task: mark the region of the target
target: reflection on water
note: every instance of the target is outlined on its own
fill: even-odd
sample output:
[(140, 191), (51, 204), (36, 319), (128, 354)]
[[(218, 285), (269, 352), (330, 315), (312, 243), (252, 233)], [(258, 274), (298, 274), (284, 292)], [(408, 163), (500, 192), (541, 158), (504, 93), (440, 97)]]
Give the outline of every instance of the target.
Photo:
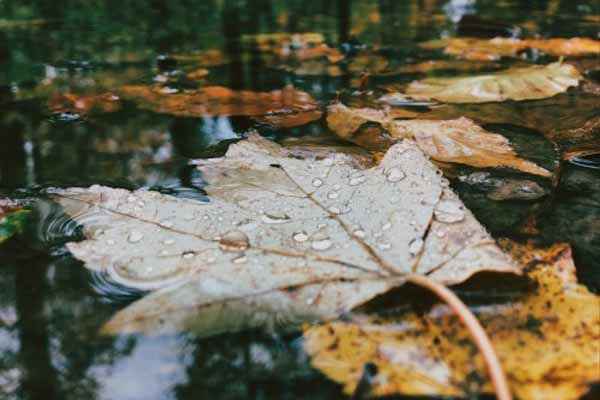
[[(34, 223), (24, 237), (0, 248), (0, 399), (132, 399), (264, 398), (341, 398), (340, 388), (311, 368), (298, 338), (253, 332), (199, 340), (191, 336), (99, 338), (98, 329), (113, 313), (143, 294), (118, 285), (102, 274), (88, 271), (70, 257), (64, 243), (81, 238), (80, 222), (97, 216), (92, 210), (69, 220), (55, 205), (43, 199), (44, 188), (100, 183), (129, 188), (143, 187), (204, 202), (203, 181), (189, 159), (221, 156), (232, 143), (254, 128), (270, 138), (291, 143), (338, 143), (319, 120), (301, 128), (279, 129), (241, 117), (180, 118), (142, 110), (127, 102), (117, 111), (101, 114), (47, 109), (48, 100), (56, 93), (98, 94), (125, 84), (148, 84), (164, 78), (176, 89), (187, 88), (185, 55), (220, 48), (225, 62), (214, 61), (206, 82), (236, 89), (270, 91), (292, 84), (324, 104), (361, 86), (360, 74), (367, 62), (374, 69), (382, 59), (394, 68), (427, 59), (414, 43), (457, 33), (487, 37), (537, 33), (555, 36), (596, 36), (597, 12), (586, 1), (472, 0), (370, 0), (308, 1), (290, 0), (203, 1), (190, 4), (135, 0), (95, 2), (0, 1), (0, 194), (20, 197), (43, 197), (34, 206)], [(454, 185), (470, 208), (496, 234), (519, 235), (524, 220), (534, 215), (545, 242), (570, 241), (573, 245), (580, 278), (593, 287), (600, 279), (596, 261), (600, 254), (600, 174), (598, 155), (574, 157), (561, 165), (561, 179), (554, 183), (492, 170), (483, 185), (473, 183), (477, 172), (464, 168), (453, 171)], [(552, 170), (560, 158), (552, 144), (538, 133), (562, 125), (567, 129), (598, 114), (594, 96), (565, 94), (546, 101), (451, 107), (449, 114), (466, 114), (491, 124), (489, 128), (508, 136), (520, 153)], [(244, 45), (244, 34), (278, 32), (321, 32), (329, 44), (342, 50), (351, 61), (332, 71), (314, 64), (280, 66)], [(385, 77), (371, 77), (371, 87), (414, 79), (415, 73)], [(357, 57), (367, 44), (379, 52), (366, 61)], [(36, 24), (4, 22), (38, 19)], [(514, 190), (497, 195), (498, 187)], [(597, 76), (597, 67), (591, 67), (590, 77)]]

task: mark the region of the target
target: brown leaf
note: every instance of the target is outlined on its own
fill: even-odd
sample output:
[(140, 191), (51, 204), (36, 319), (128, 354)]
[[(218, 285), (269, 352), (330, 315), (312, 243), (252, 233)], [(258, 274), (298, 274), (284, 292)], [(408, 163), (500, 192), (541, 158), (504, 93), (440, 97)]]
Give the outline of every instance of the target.
[(482, 168), (491, 167), (506, 167), (541, 176), (551, 176), (550, 172), (529, 161), (519, 158), (505, 137), (485, 130), (466, 117), (441, 121), (420, 119), (410, 120), (395, 120), (383, 111), (365, 108), (361, 109), (351, 109), (338, 102), (328, 108), (327, 121), (330, 129), (343, 138), (365, 147), (377, 150), (403, 139), (409, 138), (414, 140), (422, 151), (436, 161), (458, 163)]
[(121, 106), (119, 97), (112, 93), (105, 93), (97, 95), (79, 95), (72, 93), (65, 93), (52, 96), (48, 101), (48, 108), (52, 111), (58, 113), (66, 112), (77, 113), (85, 115), (95, 112), (104, 113), (111, 113), (119, 110)]
[(297, 113), (287, 113), (271, 114), (252, 118), (257, 122), (268, 125), (274, 128), (285, 129), (302, 126), (320, 119), (323, 113), (319, 110), (310, 111)]
[(396, 69), (395, 72), (404, 73), (428, 73), (446, 70), (466, 72), (474, 72), (484, 70), (500, 69), (501, 65), (497, 63), (487, 62), (474, 62), (459, 60), (430, 60), (414, 64), (407, 64)]
[(233, 116), (231, 115), (260, 116), (276, 113), (289, 113), (314, 112), (318, 107), (314, 99), (307, 93), (288, 86), (282, 89), (269, 92), (236, 91), (220, 86), (209, 86), (194, 90), (172, 93), (165, 91), (159, 87), (139, 86), (123, 86), (119, 92), (123, 98), (138, 103), (140, 107), (159, 113), (192, 117), (214, 115)]
[(479, 61), (491, 61), (498, 60), (503, 57), (515, 57), (521, 52), (527, 49), (534, 49), (542, 51), (550, 55), (559, 56), (576, 56), (600, 54), (600, 41), (587, 38), (577, 38), (565, 39), (561, 38), (549, 39), (519, 39), (498, 37), (491, 39), (463, 38), (453, 38), (433, 41), (422, 43), (421, 47), (427, 49), (436, 49), (443, 48), (445, 54), (454, 55), (468, 60)]
[[(514, 256), (529, 268), (528, 277), (537, 283), (537, 287), (513, 303), (479, 307), (474, 309), (491, 339), (516, 396), (521, 399), (533, 400), (560, 399), (566, 400), (577, 399), (587, 391), (590, 383), (599, 381), (598, 355), (600, 351), (600, 298), (577, 283), (570, 248), (560, 244), (542, 250), (513, 243), (505, 244), (512, 250)], [(305, 350), (311, 355), (313, 365), (335, 381), (343, 384), (346, 393), (353, 393), (360, 378), (363, 365), (371, 362), (377, 366), (378, 373), (372, 380), (371, 392), (378, 396), (397, 394), (449, 396), (468, 396), (478, 392), (489, 393), (492, 387), (482, 373), (484, 367), (482, 358), (473, 347), (466, 329), (445, 305), (439, 305), (423, 316), (413, 312), (398, 318), (355, 317), (355, 322), (337, 322), (305, 328)]]
[(572, 65), (556, 62), (549, 65), (514, 68), (493, 73), (465, 77), (445, 78), (430, 78), (413, 82), (406, 87), (406, 94), (418, 100), (435, 100), (447, 103), (471, 103), (500, 102), (508, 100), (523, 100), (542, 99), (554, 96), (565, 91), (570, 87), (578, 85), (581, 78), (580, 73)]

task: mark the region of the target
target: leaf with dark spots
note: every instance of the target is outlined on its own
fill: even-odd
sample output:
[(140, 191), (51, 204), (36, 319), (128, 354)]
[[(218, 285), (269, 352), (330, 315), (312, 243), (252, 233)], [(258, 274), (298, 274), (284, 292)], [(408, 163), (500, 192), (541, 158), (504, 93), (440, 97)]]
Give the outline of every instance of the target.
[[(574, 400), (586, 393), (590, 383), (600, 381), (597, 356), (600, 352), (600, 316), (598, 309), (600, 298), (577, 283), (569, 246), (560, 243), (544, 250), (505, 241), (504, 246), (523, 264), (528, 266), (527, 277), (537, 284), (535, 289), (512, 303), (475, 307), (474, 311), (483, 322), (505, 370), (515, 396), (524, 400), (543, 400), (551, 398)], [(491, 392), (488, 380), (477, 373), (482, 363), (459, 319), (451, 314), (446, 305), (437, 305), (423, 315), (409, 312), (398, 317), (379, 318), (364, 316), (355, 316), (353, 321), (329, 323), (305, 328), (305, 348), (312, 358), (313, 365), (335, 381), (343, 384), (346, 393), (352, 393), (362, 380), (359, 368), (366, 363), (373, 363), (379, 371), (372, 381), (371, 393), (378, 396), (391, 395), (462, 396)]]

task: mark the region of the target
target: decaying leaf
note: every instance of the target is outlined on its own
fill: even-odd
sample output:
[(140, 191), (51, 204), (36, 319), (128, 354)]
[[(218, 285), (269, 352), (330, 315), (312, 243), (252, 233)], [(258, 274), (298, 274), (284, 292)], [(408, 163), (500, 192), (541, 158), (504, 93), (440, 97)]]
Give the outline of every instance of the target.
[(476, 272), (483, 270), (519, 273), (518, 267), (498, 248), (493, 240), (449, 188), (445, 180), (412, 141), (406, 140), (390, 148), (379, 165), (364, 169), (350, 155), (331, 152), (327, 157), (303, 158), (309, 154), (285, 149), (253, 134), (249, 139), (232, 145), (223, 159), (198, 161), (210, 202), (202, 203), (143, 190), (133, 191), (96, 186), (54, 191), (56, 199), (74, 219), (82, 221), (88, 240), (68, 244), (69, 250), (89, 268), (107, 273), (116, 281), (127, 286), (156, 291), (119, 312), (104, 328), (105, 333), (134, 332), (158, 333), (188, 329), (207, 335), (259, 326), (291, 326), (302, 321), (335, 317), (402, 283), (406, 273), (422, 274), (439, 283), (447, 285), (463, 281)]
[[(556, 245), (544, 250), (535, 250), (523, 245), (511, 244), (520, 261), (529, 267), (528, 277), (537, 283), (537, 288), (514, 303), (479, 307), (473, 310), (482, 322), (500, 358), (515, 395), (521, 399), (533, 400), (558, 399), (577, 399), (588, 390), (588, 385), (599, 380), (598, 355), (600, 351), (600, 298), (577, 283), (570, 248), (566, 245)], [(394, 318), (357, 317), (355, 322), (335, 322), (307, 328), (305, 332), (305, 349), (312, 357), (313, 365), (335, 381), (343, 384), (347, 393), (352, 393), (361, 377), (363, 366), (367, 363), (376, 364), (378, 372), (372, 381), (371, 392), (376, 395), (405, 394), (416, 395), (465, 396), (480, 392), (490, 392), (491, 386), (479, 372), (483, 370), (483, 361), (469, 340), (469, 336), (459, 320), (443, 305), (439, 305), (423, 316), (413, 313)]]
[(532, 66), (521, 68), (513, 68), (503, 71), (481, 75), (467, 77), (445, 78), (430, 78), (413, 82), (406, 87), (406, 94), (418, 100), (435, 100), (447, 103), (472, 103), (499, 102), (507, 100), (527, 100), (547, 98), (566, 91), (570, 87), (578, 85), (582, 75), (571, 65), (557, 62), (543, 66)]
[(497, 37), (492, 39), (464, 38), (453, 38), (438, 40), (427, 42), (421, 44), (421, 48), (432, 49), (444, 48), (444, 53), (451, 55), (470, 60), (479, 61), (487, 61), (498, 60), (503, 57), (515, 57), (520, 53), (528, 49), (534, 49), (542, 51), (547, 54), (555, 56), (572, 56), (595, 55), (600, 54), (600, 41), (589, 38), (575, 38), (567, 39), (563, 38), (545, 39), (522, 39)]
[(0, 199), (0, 245), (14, 235), (20, 233), (22, 233), (27, 219), (30, 212), (29, 210), (23, 209), (21, 205), (13, 201), (6, 199)]
[(194, 90), (172, 93), (160, 87), (138, 86), (123, 86), (118, 93), (124, 98), (136, 102), (141, 107), (160, 113), (191, 117), (219, 115), (228, 116), (236, 115), (253, 116), (261, 116), (269, 114), (311, 112), (315, 111), (319, 107), (314, 99), (307, 93), (288, 86), (280, 90), (269, 92), (235, 91), (221, 86), (209, 86)]
[[(485, 130), (466, 117), (452, 120), (426, 120), (422, 119), (406, 120), (395, 120), (393, 116), (387, 115), (385, 111), (365, 108), (349, 108), (339, 102), (328, 108), (327, 121), (330, 129), (342, 138), (375, 150), (381, 150), (400, 140), (409, 138), (415, 140), (418, 147), (426, 154), (436, 161), (465, 164), (476, 167), (506, 167), (541, 176), (551, 176), (550, 172), (532, 162), (519, 158), (505, 137)], [(374, 130), (371, 124), (377, 124)]]

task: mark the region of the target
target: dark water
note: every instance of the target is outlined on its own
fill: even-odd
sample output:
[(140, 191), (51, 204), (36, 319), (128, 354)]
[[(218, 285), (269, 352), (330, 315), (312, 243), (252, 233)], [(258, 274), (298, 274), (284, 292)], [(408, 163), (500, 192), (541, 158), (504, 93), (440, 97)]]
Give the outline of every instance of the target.
[[(163, 56), (216, 48), (228, 55), (232, 62), (212, 69), (209, 81), (236, 89), (270, 90), (291, 84), (308, 92), (323, 104), (352, 90), (356, 76), (300, 76), (289, 71), (272, 69), (258, 54), (242, 51), (240, 36), (262, 32), (322, 32), (329, 43), (349, 53), (364, 45), (375, 47), (396, 66), (426, 58), (414, 45), (421, 41), (459, 33), (483, 35), (515, 33), (511, 27), (519, 25), (527, 32), (556, 37), (597, 36), (599, 7), (588, 1), (438, 1), (434, 0), (324, 1), (215, 0), (170, 2), (125, 0), (97, 2), (79, 1), (4, 1), (0, 1), (0, 195), (31, 198), (48, 186), (68, 186), (100, 183), (130, 188), (149, 187), (179, 196), (201, 197), (201, 180), (187, 164), (189, 159), (222, 154), (227, 145), (215, 146), (222, 139), (236, 139), (255, 125), (246, 118), (177, 118), (142, 110), (129, 103), (118, 112), (86, 118), (81, 115), (49, 112), (46, 103), (53, 93), (91, 89), (102, 90), (128, 83), (150, 83), (159, 72), (177, 70), (178, 64)], [(342, 397), (340, 388), (310, 367), (298, 334), (282, 335), (253, 332), (199, 340), (190, 335), (154, 338), (139, 336), (104, 338), (97, 335), (98, 328), (117, 310), (140, 296), (87, 271), (65, 251), (64, 242), (82, 238), (78, 222), (67, 219), (56, 206), (42, 200), (35, 205), (31, 224), (25, 234), (0, 247), (0, 399), (167, 399), (240, 398), (281, 399)], [(598, 111), (578, 108), (583, 94), (576, 91), (547, 100), (506, 105), (507, 120), (488, 128), (507, 135), (523, 155), (551, 169), (560, 163), (560, 178), (557, 182), (538, 181), (544, 195), (535, 199), (490, 200), (490, 187), (465, 179), (475, 171), (464, 168), (454, 171), (454, 186), (484, 225), (496, 235), (528, 239), (522, 228), (528, 217), (538, 220), (538, 242), (568, 241), (573, 245), (580, 280), (597, 291), (600, 277), (600, 162), (597, 153), (560, 162), (560, 152), (573, 144), (548, 142), (536, 128), (511, 119), (510, 115), (585, 115), (598, 116)], [(299, 142), (336, 142), (321, 122), (281, 131), (256, 125), (262, 134), (282, 142), (297, 137)], [(373, 78), (371, 86), (414, 79), (416, 75)], [(456, 23), (466, 14), (496, 22), (463, 26)], [(503, 171), (489, 171), (493, 179), (523, 178)], [(36, 25), (21, 21), (44, 20)], [(589, 78), (598, 77), (598, 66)]]

